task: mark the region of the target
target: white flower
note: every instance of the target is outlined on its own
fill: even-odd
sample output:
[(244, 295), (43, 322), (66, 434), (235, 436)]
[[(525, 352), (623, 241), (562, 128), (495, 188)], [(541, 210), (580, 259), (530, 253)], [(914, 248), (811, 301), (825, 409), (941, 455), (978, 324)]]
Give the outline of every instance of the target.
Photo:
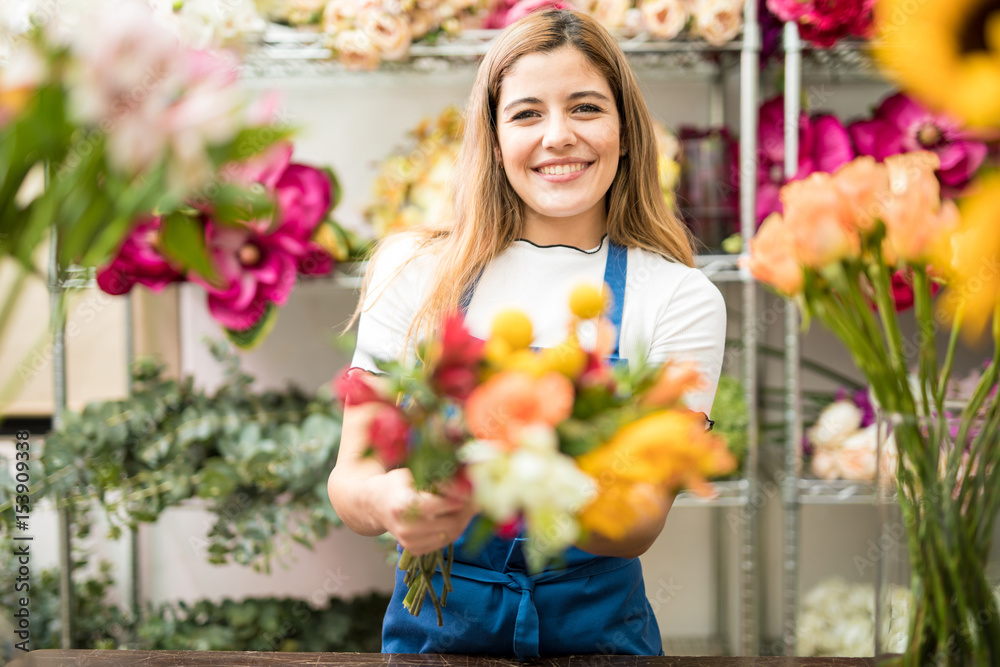
[(850, 400), (840, 400), (831, 404), (824, 409), (816, 423), (808, 432), (809, 441), (813, 446), (818, 448), (839, 446), (842, 441), (861, 427), (862, 413)]
[(840, 475), (840, 470), (838, 461), (833, 449), (827, 448), (822, 448), (816, 450), (812, 458), (811, 465), (812, 474), (819, 479), (826, 480), (838, 479)]
[(733, 40), (742, 29), (744, 0), (695, 0), (692, 11), (696, 32), (708, 42), (716, 46), (721, 46)]
[(679, 35), (687, 23), (689, 16), (687, 7), (683, 0), (643, 0), (640, 7), (646, 29), (652, 36), (664, 39), (671, 39)]

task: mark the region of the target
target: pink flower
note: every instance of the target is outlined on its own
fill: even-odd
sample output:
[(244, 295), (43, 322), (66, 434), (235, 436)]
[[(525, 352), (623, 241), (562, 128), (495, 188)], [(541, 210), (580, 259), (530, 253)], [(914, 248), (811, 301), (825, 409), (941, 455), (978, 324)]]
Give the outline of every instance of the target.
[(803, 39), (824, 48), (832, 46), (842, 38), (850, 36), (868, 37), (872, 29), (872, 12), (874, 0), (845, 1), (841, 0), (767, 0), (767, 8), (784, 22), (798, 22)]
[(274, 187), (277, 203), (278, 228), (274, 234), (278, 243), (287, 251), (296, 257), (299, 272), (308, 275), (324, 275), (333, 270), (333, 261), (329, 253), (311, 239), (318, 225), (325, 217), (330, 207), (332, 194), (330, 177), (321, 170), (301, 164), (290, 164), (278, 178)]
[(369, 426), (369, 440), (372, 448), (386, 467), (394, 467), (403, 461), (405, 457), (409, 435), (409, 427), (402, 412), (394, 406), (386, 405), (374, 415)]
[[(756, 212), (758, 226), (770, 213), (783, 211), (779, 195), (781, 187), (787, 181), (784, 177), (784, 101), (781, 95), (766, 102), (760, 109), (758, 133), (758, 188)], [(802, 179), (814, 172), (820, 171), (830, 173), (853, 158), (854, 154), (847, 131), (839, 120), (832, 115), (824, 114), (807, 117), (803, 112), (799, 119), (799, 171), (789, 181)]]
[(220, 225), (209, 220), (206, 225), (206, 239), (210, 256), (223, 281), (221, 286), (213, 285), (203, 278), (193, 275), (192, 279), (202, 285), (208, 294), (208, 306), (213, 317), (227, 328), (240, 331), (248, 329), (255, 325), (265, 313), (269, 304), (284, 305), (296, 281), (296, 258), (282, 246), (275, 234), (263, 234), (257, 225), (238, 227)]
[(344, 405), (357, 405), (372, 402), (387, 403), (386, 399), (379, 394), (369, 381), (371, 379), (366, 371), (358, 368), (348, 368), (333, 380), (333, 391), (340, 402)]
[(501, 29), (511, 24), (533, 12), (554, 9), (563, 9), (572, 8), (571, 4), (562, 0), (501, 0), (485, 20), (484, 27), (490, 29)]
[(108, 294), (117, 295), (128, 293), (137, 282), (157, 292), (170, 283), (184, 281), (183, 277), (157, 249), (160, 217), (142, 219), (125, 239), (117, 254), (110, 264), (97, 272), (97, 282), (100, 288)]
[(494, 531), (497, 537), (504, 540), (513, 540), (521, 535), (524, 528), (524, 521), (522, 516), (518, 514), (506, 522), (496, 526)]
[[(898, 313), (904, 311), (912, 307), (914, 302), (914, 292), (912, 282), (912, 273), (898, 270), (893, 273), (891, 280), (892, 297), (895, 309)], [(930, 287), (932, 297), (937, 294), (940, 288), (939, 284), (932, 281)]]
[(891, 155), (907, 152), (926, 150), (936, 153), (942, 162), (937, 174), (942, 185), (943, 195), (949, 198), (958, 195), (966, 186), (985, 159), (987, 148), (983, 142), (967, 140), (959, 123), (943, 114), (935, 114), (904, 93), (897, 93), (882, 101), (871, 120), (863, 120), (852, 123), (848, 130), (860, 155), (870, 155), (880, 161)]

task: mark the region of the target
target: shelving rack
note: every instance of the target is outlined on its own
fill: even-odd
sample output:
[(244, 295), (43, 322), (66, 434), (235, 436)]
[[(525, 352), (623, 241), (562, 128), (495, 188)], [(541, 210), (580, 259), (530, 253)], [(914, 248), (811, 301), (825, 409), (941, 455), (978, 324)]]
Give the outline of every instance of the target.
[[(674, 506), (714, 508), (714, 542), (719, 552), (723, 509), (735, 508), (741, 512), (739, 564), (739, 655), (757, 655), (760, 637), (758, 578), (757, 508), (752, 505), (758, 484), (757, 385), (757, 285), (747, 270), (737, 266), (738, 255), (698, 255), (698, 265), (714, 282), (742, 284), (742, 372), (749, 415), (748, 449), (742, 479), (716, 483), (717, 495), (709, 500), (684, 493), (679, 495)], [(653, 41), (643, 36), (619, 41), (636, 67), (670, 72), (672, 76), (702, 77), (719, 73), (724, 66), (740, 64), (740, 228), (745, 250), (755, 230), (756, 151), (760, 33), (756, 20), (758, 0), (746, 0), (744, 38), (719, 48), (694, 40)], [(243, 74), (251, 78), (292, 77), (367, 76), (362, 73), (348, 73), (332, 60), (321, 36), (275, 26), (264, 33), (243, 60)], [(466, 31), (455, 39), (431, 45), (415, 44), (406, 63), (383, 63), (382, 70), (406, 72), (435, 72), (474, 65), (486, 50), (497, 31)], [(71, 649), (72, 626), (71, 539), (68, 513), (60, 514), (62, 646)], [(55, 391), (54, 429), (58, 427), (66, 402), (64, 323), (55, 316), (52, 323)], [(67, 269), (60, 270), (53, 255), (49, 285), (54, 314), (66, 288), (93, 286), (93, 277), (74, 275)], [(719, 628), (717, 639), (707, 641), (714, 651), (726, 652), (725, 631), (726, 568), (721, 553), (716, 553)], [(138, 609), (137, 546), (132, 536), (131, 593), (133, 604)], [(358, 274), (340, 274), (334, 282), (345, 287), (357, 286)], [(709, 55), (716, 61), (710, 64), (704, 56)], [(705, 649), (701, 642), (695, 642), (700, 651)], [(128, 338), (132, 336), (130, 316)]]
[[(821, 480), (802, 476), (802, 444), (803, 432), (802, 407), (800, 317), (797, 306), (791, 300), (784, 300), (785, 313), (783, 334), (785, 351), (783, 378), (785, 406), (783, 417), (785, 429), (782, 493), (784, 515), (782, 564), (783, 578), (782, 610), (783, 626), (782, 640), (785, 655), (794, 655), (797, 642), (800, 564), (799, 554), (801, 506), (832, 505), (865, 505), (875, 507), (874, 483), (845, 480)], [(838, 82), (873, 81), (881, 79), (863, 41), (847, 40), (830, 49), (814, 49), (803, 46), (796, 23), (784, 25), (783, 42), (785, 56), (784, 69), (784, 118), (799, 118), (804, 81), (819, 76)], [(795, 174), (798, 170), (798, 123), (786, 122), (784, 128), (785, 174)]]

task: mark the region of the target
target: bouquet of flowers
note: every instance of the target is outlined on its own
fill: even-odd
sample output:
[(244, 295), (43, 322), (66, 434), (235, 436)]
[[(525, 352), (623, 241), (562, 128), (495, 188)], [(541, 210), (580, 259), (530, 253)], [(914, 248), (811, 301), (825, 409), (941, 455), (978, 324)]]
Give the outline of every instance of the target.
[[(996, 483), (987, 481), (1000, 465), (1000, 394), (996, 391), (1000, 364), (1000, 315), (996, 274), (998, 180), (995, 175), (977, 182), (960, 209), (950, 200), (942, 200), (936, 172), (941, 166), (938, 155), (924, 151), (888, 156), (882, 164), (869, 157), (859, 157), (832, 173), (816, 173), (787, 185), (780, 191), (785, 213), (769, 215), (752, 241), (747, 265), (756, 277), (800, 304), (806, 318), (816, 317), (844, 342), (867, 381), (894, 448), (882, 448), (892, 459), (896, 496), (906, 524), (913, 597), (909, 637), (901, 663), (914, 666), (941, 655), (943, 664), (997, 664), (1000, 660), (1000, 616), (983, 568), (1000, 504)], [(958, 405), (948, 399), (955, 349), (963, 329), (969, 337), (977, 335), (992, 321), (993, 356), (966, 400)], [(902, 334), (891, 278), (901, 272), (910, 286), (917, 332), (911, 337)], [(949, 323), (943, 359), (939, 363), (938, 328)], [(945, 283), (935, 312), (935, 283)]]
[[(451, 315), (441, 324), (439, 336), (420, 345), (417, 366), (399, 362), (379, 363), (389, 379), (384, 393), (375, 392), (358, 374), (347, 373), (338, 380), (338, 392), (347, 404), (380, 403), (369, 432), (372, 452), (387, 466), (409, 467), (417, 489), (435, 491), (456, 480), (469, 485), (487, 531), (509, 539), (524, 534), (526, 560), (531, 571), (540, 571), (573, 544), (597, 533), (612, 539), (622, 538), (655, 500), (649, 491), (671, 493), (686, 488), (703, 495), (713, 492), (707, 478), (728, 474), (736, 465), (722, 438), (708, 432), (704, 415), (683, 408), (684, 392), (701, 384), (701, 374), (693, 364), (672, 362), (628, 368), (604, 360), (614, 327), (600, 318), (604, 298), (596, 287), (582, 285), (572, 292), (570, 305), (574, 316), (567, 339), (555, 348), (531, 350), (532, 328), (529, 319), (517, 310), (498, 313), (487, 341), (472, 338), (459, 315)], [(445, 551), (414, 557), (404, 550), (399, 565), (410, 588), (403, 605), (416, 615), (429, 595), (442, 623), (441, 608), (451, 587), (450, 572), (455, 544)], [(583, 349), (577, 332), (580, 324), (597, 319), (598, 336), (594, 349)], [(440, 566), (444, 583), (440, 596), (431, 585), (431, 576)]]

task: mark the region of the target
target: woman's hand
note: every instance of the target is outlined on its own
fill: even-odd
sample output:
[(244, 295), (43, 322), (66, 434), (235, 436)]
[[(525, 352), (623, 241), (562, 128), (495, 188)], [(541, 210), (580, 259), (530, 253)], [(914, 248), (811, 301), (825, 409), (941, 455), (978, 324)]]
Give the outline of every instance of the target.
[(408, 469), (396, 469), (379, 476), (374, 482), (378, 487), (380, 522), (404, 549), (417, 556), (439, 550), (454, 542), (462, 534), (477, 511), (470, 492), (456, 484), (446, 487), (441, 495), (425, 492), (417, 492), (414, 488), (412, 475)]

